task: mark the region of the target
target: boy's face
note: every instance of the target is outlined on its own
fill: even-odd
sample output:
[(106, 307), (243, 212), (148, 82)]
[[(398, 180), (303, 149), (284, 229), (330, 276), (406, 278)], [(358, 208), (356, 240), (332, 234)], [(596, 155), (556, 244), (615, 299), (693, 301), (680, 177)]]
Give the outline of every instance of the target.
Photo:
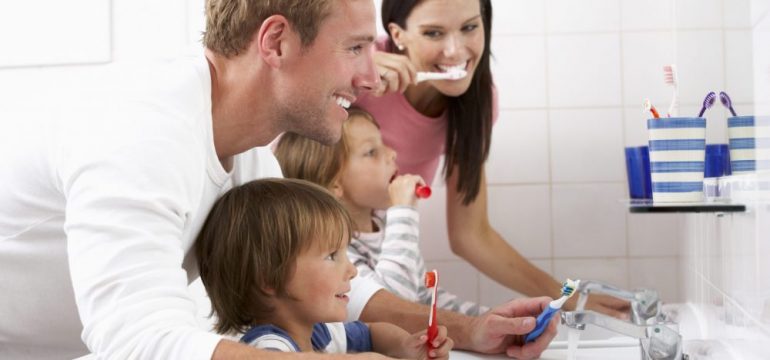
[(342, 199), (345, 204), (356, 208), (349, 211), (360, 210), (384, 209), (390, 206), (390, 200), (388, 189), (390, 182), (397, 174), (398, 168), (395, 162), (396, 154), (394, 150), (383, 143), (380, 131), (371, 121), (362, 117), (352, 117), (347, 125), (346, 137), (349, 145), (349, 154), (344, 168), (341, 173), (339, 181), (342, 192)]
[[(310, 326), (319, 322), (337, 322), (344, 321), (347, 316), (347, 307), (349, 300), (347, 294), (350, 290), (350, 280), (357, 274), (357, 270), (347, 257), (347, 247), (348, 241), (342, 241), (339, 248), (330, 248), (326, 246), (312, 246), (297, 257), (295, 271), (288, 283), (286, 291), (296, 300), (286, 300), (288, 310), (297, 321)], [(312, 239), (315, 244), (325, 243), (324, 239)]]

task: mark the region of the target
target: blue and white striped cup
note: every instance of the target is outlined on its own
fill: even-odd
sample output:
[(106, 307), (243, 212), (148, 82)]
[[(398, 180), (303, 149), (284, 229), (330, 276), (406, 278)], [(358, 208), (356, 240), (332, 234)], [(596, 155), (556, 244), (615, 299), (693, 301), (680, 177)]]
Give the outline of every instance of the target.
[(728, 130), (730, 154), (732, 171), (735, 174), (741, 174), (750, 173), (760, 170), (770, 170), (770, 117), (764, 116), (760, 117), (750, 116), (737, 116), (728, 118)]
[(649, 147), (653, 202), (658, 203), (685, 202), (699, 202), (704, 200), (703, 193), (703, 185), (705, 162), (705, 149), (706, 119), (701, 117), (673, 117), (665, 118), (648, 119)]

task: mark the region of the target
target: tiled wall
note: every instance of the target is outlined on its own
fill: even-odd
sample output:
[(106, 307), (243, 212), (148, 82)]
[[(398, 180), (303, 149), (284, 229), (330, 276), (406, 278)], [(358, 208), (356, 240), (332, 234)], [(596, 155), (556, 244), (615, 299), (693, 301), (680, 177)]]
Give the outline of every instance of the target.
[[(741, 110), (753, 106), (751, 11), (761, 1), (739, 0), (544, 0), (494, 0), (493, 49), (495, 59), (493, 69), (500, 96), (501, 116), (496, 126), (487, 171), (489, 187), (489, 210), (492, 224), (505, 239), (538, 266), (559, 279), (569, 277), (588, 278), (610, 282), (623, 287), (651, 287), (657, 289), (666, 302), (683, 301), (679, 256), (682, 219), (680, 215), (628, 215), (623, 147), (646, 144), (646, 116), (640, 104), (647, 97), (663, 112), (668, 106), (672, 90), (663, 83), (662, 65), (676, 63), (679, 69), (681, 114), (696, 114), (703, 97), (708, 91), (727, 91)], [(442, 195), (421, 204), (423, 241), (422, 248), (429, 264), (451, 275), (442, 277), (444, 286), (490, 306), (516, 296), (450, 253), (446, 238)], [(720, 106), (708, 111), (708, 142), (726, 142), (726, 113)]]

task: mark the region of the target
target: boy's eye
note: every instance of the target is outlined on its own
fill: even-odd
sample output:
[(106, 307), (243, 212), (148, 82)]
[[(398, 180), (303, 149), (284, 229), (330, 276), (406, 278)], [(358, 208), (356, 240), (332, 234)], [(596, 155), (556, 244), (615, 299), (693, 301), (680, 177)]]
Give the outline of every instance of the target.
[(376, 153), (376, 149), (370, 149), (370, 150), (366, 152), (366, 156), (374, 156)]
[(331, 253), (325, 258), (328, 260), (332, 260), (332, 261), (336, 260), (337, 255), (337, 251), (335, 251)]

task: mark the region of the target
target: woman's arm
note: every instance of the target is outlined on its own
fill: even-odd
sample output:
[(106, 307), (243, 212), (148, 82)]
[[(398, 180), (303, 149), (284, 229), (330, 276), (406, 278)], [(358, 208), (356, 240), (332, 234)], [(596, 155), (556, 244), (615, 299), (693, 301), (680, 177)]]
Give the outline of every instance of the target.
[[(548, 296), (555, 299), (561, 296), (561, 284), (545, 272), (536, 267), (505, 241), (490, 224), (488, 219), (487, 188), (485, 175), (482, 171), (480, 190), (476, 200), (466, 206), (462, 204), (462, 195), (456, 191), (457, 176), (460, 172), (456, 169), (447, 182), (447, 222), (450, 246), (454, 253), (471, 263), (474, 267), (504, 286), (528, 296)], [(592, 295), (586, 307), (618, 317), (625, 317), (629, 303), (602, 295)], [(564, 308), (574, 309), (578, 297), (572, 297)]]

